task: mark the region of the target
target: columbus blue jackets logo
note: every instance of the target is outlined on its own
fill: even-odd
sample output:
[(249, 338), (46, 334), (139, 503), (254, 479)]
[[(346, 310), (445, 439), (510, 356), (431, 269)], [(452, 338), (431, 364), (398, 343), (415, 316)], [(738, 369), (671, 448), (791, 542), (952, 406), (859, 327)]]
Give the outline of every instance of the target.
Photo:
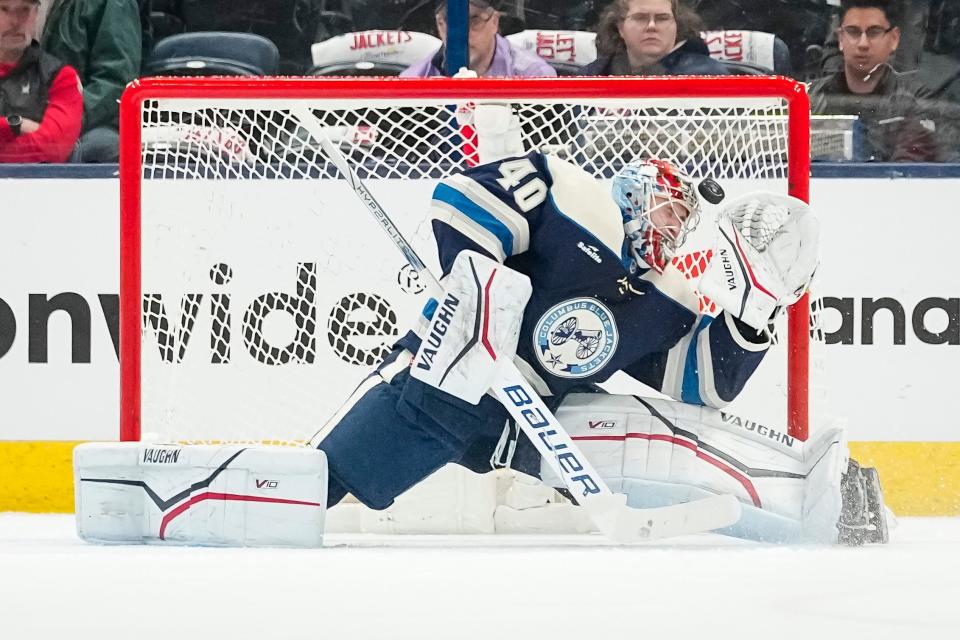
[(618, 333), (612, 313), (602, 304), (591, 298), (576, 298), (556, 305), (548, 310), (537, 322), (533, 336), (535, 352), (542, 366), (556, 376), (575, 378), (590, 376), (604, 367), (615, 352), (618, 344)]

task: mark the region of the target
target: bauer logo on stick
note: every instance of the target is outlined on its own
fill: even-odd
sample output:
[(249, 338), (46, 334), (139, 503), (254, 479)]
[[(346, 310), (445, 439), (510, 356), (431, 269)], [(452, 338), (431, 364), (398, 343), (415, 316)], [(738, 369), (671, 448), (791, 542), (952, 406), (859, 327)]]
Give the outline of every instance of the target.
[(532, 428), (549, 451), (562, 472), (569, 475), (570, 481), (582, 489), (579, 497), (603, 493), (603, 481), (592, 477), (596, 473), (591, 467), (580, 460), (582, 454), (567, 443), (569, 437), (550, 412), (542, 404), (542, 400), (534, 397), (521, 385), (508, 385), (501, 388), (515, 408), (517, 408), (528, 426)]

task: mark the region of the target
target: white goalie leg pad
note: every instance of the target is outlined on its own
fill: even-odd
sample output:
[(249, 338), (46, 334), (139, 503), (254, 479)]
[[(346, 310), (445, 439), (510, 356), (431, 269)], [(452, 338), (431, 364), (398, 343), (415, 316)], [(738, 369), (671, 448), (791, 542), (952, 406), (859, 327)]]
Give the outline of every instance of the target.
[(327, 467), (325, 454), (317, 449), (282, 447), (227, 445), (167, 445), (137, 442), (117, 443), (85, 443), (74, 449), (74, 473), (77, 531), (82, 539), (94, 542), (115, 543), (170, 543), (183, 545), (317, 547), (322, 545), (327, 491)]
[(411, 367), (412, 377), (475, 405), (492, 386), (497, 360), (511, 361), (515, 353), (524, 309), (533, 289), (527, 277), (477, 252), (463, 251), (458, 256), (444, 282), (445, 288)]
[[(781, 431), (710, 408), (663, 400), (599, 394), (570, 394), (557, 412), (558, 418), (613, 490), (627, 493), (629, 506), (640, 508), (658, 507), (718, 494), (733, 494), (743, 503), (743, 514), (738, 524), (718, 532), (766, 542), (835, 542), (841, 506), (840, 481), (849, 454), (841, 430), (827, 430), (811, 441), (802, 442)], [(562, 486), (546, 464), (541, 467), (541, 478), (551, 486)]]

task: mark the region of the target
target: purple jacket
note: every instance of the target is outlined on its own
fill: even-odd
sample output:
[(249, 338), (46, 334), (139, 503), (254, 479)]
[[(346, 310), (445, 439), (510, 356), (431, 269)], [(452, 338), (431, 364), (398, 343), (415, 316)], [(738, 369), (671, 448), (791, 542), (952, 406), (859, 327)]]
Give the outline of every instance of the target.
[[(538, 56), (525, 50), (514, 47), (503, 36), (496, 34), (496, 46), (491, 65), (483, 77), (514, 77), (557, 76), (556, 71), (548, 63)], [(410, 66), (401, 73), (400, 77), (430, 77), (446, 75), (443, 70), (445, 66), (445, 50), (442, 46), (436, 53)]]

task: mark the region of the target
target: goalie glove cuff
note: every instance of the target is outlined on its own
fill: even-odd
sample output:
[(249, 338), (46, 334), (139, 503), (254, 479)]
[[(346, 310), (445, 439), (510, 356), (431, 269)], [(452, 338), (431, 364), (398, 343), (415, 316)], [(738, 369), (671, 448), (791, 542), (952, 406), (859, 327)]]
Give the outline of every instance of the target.
[(719, 306), (759, 332), (765, 330), (780, 301), (787, 293), (784, 285), (769, 260), (746, 241), (728, 218), (722, 217), (720, 221), (716, 253), (699, 282), (699, 291)]

